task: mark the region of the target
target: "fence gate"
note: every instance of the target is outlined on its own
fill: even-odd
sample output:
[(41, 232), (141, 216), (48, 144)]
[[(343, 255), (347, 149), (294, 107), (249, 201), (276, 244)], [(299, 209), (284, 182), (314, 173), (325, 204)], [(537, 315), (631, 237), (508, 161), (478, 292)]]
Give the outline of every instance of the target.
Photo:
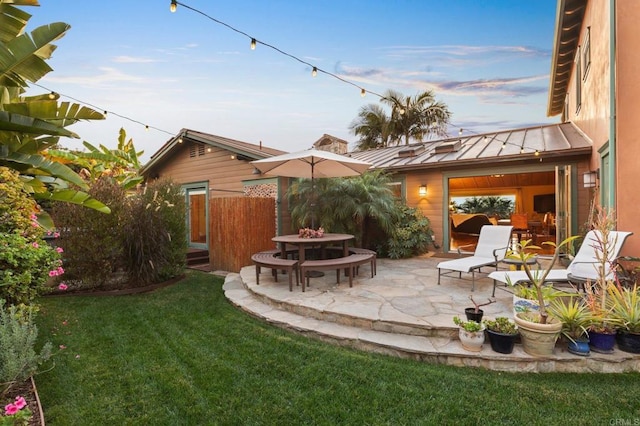
[(233, 272), (239, 272), (242, 267), (251, 265), (251, 255), (258, 251), (271, 249), (276, 247), (271, 239), (276, 235), (275, 200), (271, 198), (243, 197), (232, 197), (228, 198), (210, 198), (210, 236), (209, 247), (210, 265), (212, 269)]

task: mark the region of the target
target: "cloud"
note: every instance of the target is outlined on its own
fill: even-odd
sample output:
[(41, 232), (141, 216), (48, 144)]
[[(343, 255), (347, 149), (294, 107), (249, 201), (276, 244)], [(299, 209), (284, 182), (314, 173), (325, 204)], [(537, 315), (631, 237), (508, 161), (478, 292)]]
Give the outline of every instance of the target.
[(139, 57), (123, 56), (119, 56), (114, 58), (114, 62), (119, 63), (148, 63), (161, 62), (155, 59)]
[(100, 72), (99, 74), (84, 76), (47, 76), (46, 80), (51, 82), (62, 83), (68, 83), (86, 86), (108, 86), (112, 84), (125, 82), (136, 83), (145, 82), (147, 79), (143, 77), (123, 73), (123, 72), (115, 68), (109, 67), (102, 67), (98, 69)]

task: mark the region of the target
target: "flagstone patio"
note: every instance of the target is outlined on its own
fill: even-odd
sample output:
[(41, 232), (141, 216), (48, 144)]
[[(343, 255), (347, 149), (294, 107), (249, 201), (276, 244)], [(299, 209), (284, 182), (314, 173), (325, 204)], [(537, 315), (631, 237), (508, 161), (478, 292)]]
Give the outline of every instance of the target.
[[(287, 277), (279, 274), (279, 283), (274, 281), (270, 270), (264, 268), (257, 286), (254, 266), (246, 266), (238, 273), (227, 274), (224, 285), (225, 295), (236, 306), (269, 323), (333, 343), (385, 354), (450, 365), (478, 367), (501, 371), (526, 372), (615, 372), (640, 371), (640, 355), (627, 353), (616, 349), (613, 354), (592, 353), (586, 358), (567, 353), (564, 343), (558, 342), (553, 356), (544, 358), (529, 356), (518, 343), (512, 354), (507, 355), (493, 352), (487, 340), (481, 352), (470, 352), (463, 349), (457, 337), (458, 329), (451, 320), (456, 314), (464, 318), (464, 308), (472, 306), (469, 295), (480, 304), (486, 302), (491, 295), (494, 283), (486, 277), (476, 278), (476, 290), (471, 292), (471, 281), (442, 276), (441, 285), (437, 285), (437, 263), (444, 259), (426, 255), (402, 260), (378, 259), (377, 275), (371, 279), (368, 266), (363, 267), (350, 289), (346, 277), (337, 285), (335, 274), (331, 272), (320, 278), (313, 278), (305, 293), (297, 286), (289, 293)], [(500, 316), (512, 317), (512, 294), (500, 288), (496, 293), (496, 302), (483, 307), (485, 319)]]

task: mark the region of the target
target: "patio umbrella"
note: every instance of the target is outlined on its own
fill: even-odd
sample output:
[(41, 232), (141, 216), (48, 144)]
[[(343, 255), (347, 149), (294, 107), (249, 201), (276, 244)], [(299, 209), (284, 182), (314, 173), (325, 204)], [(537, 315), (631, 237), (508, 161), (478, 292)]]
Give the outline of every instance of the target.
[[(279, 155), (251, 162), (254, 166), (264, 174), (268, 175), (303, 178), (311, 179), (313, 191), (315, 178), (322, 178), (356, 176), (361, 174), (370, 168), (371, 164), (363, 161), (351, 158), (347, 156), (325, 151), (313, 149), (303, 151)], [(314, 218), (312, 213), (312, 227), (314, 227)]]

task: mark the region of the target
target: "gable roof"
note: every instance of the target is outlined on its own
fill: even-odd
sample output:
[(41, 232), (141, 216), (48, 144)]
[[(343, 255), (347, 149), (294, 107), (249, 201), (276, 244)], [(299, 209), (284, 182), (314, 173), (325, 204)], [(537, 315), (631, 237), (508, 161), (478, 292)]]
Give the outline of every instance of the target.
[(257, 160), (285, 153), (285, 151), (266, 147), (261, 144), (254, 144), (188, 129), (183, 128), (178, 134), (170, 139), (155, 153), (151, 157), (149, 161), (141, 169), (141, 174), (145, 174), (149, 169), (171, 158), (170, 153), (179, 145), (185, 142), (191, 141), (215, 147), (221, 148), (245, 157), (249, 160)]
[(487, 165), (497, 165), (501, 163), (517, 163), (522, 161), (563, 157), (570, 157), (590, 155), (592, 150), (592, 142), (572, 122), (502, 131), (500, 132), (445, 139), (349, 153), (351, 157), (372, 163), (374, 169), (402, 170)]
[(550, 82), (547, 115), (552, 116), (562, 113), (569, 82), (571, 78), (574, 61), (582, 28), (582, 24), (587, 2), (584, 0), (558, 0), (552, 61), (551, 62)]

